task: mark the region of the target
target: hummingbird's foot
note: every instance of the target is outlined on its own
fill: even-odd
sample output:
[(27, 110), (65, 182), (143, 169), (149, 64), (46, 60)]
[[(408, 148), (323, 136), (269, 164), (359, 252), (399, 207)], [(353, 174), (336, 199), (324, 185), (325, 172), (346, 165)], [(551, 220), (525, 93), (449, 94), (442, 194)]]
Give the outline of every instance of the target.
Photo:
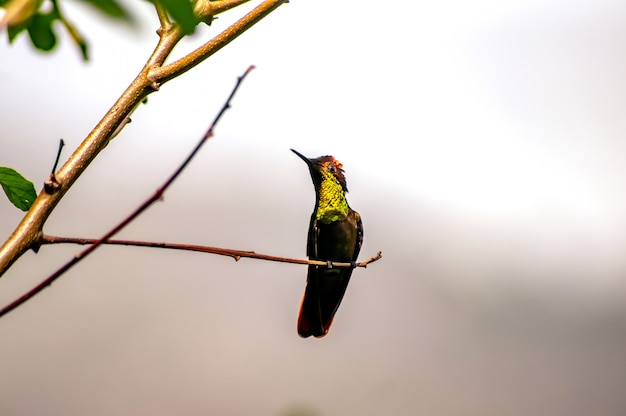
[(328, 269), (332, 269), (333, 267), (332, 261), (328, 260), (327, 263), (327, 267)]
[(351, 268), (356, 268), (357, 266), (357, 265), (356, 261), (352, 261), (351, 264)]

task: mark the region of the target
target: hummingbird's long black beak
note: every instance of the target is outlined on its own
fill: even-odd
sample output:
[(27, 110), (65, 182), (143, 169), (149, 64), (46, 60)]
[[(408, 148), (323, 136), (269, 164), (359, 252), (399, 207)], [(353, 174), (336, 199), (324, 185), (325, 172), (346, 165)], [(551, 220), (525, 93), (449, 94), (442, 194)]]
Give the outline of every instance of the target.
[(311, 167), (313, 163), (312, 160), (303, 155), (297, 151), (293, 149), (289, 149), (293, 152), (303, 160), (306, 162), (309, 167)]

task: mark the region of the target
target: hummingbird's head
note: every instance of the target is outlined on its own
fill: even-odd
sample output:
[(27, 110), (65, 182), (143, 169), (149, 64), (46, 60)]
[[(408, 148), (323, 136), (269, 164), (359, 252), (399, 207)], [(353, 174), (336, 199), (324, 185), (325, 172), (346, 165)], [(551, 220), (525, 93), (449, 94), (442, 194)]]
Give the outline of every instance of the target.
[(306, 163), (309, 168), (315, 187), (318, 188), (322, 182), (330, 178), (333, 178), (340, 184), (343, 191), (348, 192), (346, 180), (344, 174), (343, 165), (336, 159), (332, 156), (328, 155), (310, 159), (293, 149), (290, 150), (297, 155)]

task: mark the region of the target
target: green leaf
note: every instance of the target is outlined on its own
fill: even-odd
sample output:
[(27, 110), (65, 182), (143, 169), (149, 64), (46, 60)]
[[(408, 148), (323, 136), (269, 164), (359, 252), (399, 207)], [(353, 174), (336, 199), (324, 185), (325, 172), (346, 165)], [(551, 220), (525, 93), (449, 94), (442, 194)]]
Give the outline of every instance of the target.
[(102, 12), (110, 17), (123, 19), (130, 20), (131, 18), (129, 13), (115, 0), (83, 0), (92, 5)]
[(12, 44), (14, 40), (17, 36), (31, 25), (34, 16), (42, 4), (42, 0), (16, 0), (4, 1), (0, 0), (0, 6), (4, 8), (5, 14), (0, 21), (6, 26), (10, 44)]
[(23, 24), (21, 25), (8, 27), (7, 30), (8, 35), (9, 39), (9, 43), (12, 44), (14, 40), (20, 33), (24, 31), (27, 27), (27, 26)]
[(0, 167), (0, 184), (8, 198), (16, 207), (26, 212), (31, 206), (37, 196), (33, 183), (24, 178), (24, 177), (12, 168), (4, 167)]
[(36, 14), (34, 15), (28, 28), (29, 35), (34, 46), (38, 49), (45, 51), (50, 51), (56, 46), (56, 36), (53, 30), (52, 25), (53, 23), (58, 17), (55, 12), (50, 14)]
[(193, 11), (192, 3), (188, 0), (156, 0), (164, 7), (175, 22), (178, 23), (185, 34), (190, 34), (194, 32), (196, 26), (199, 22)]
[(74, 42), (79, 48), (81, 52), (84, 62), (89, 60), (88, 48), (88, 44), (80, 33), (72, 23), (68, 21), (62, 16), (60, 18), (61, 23), (64, 25), (70, 36)]

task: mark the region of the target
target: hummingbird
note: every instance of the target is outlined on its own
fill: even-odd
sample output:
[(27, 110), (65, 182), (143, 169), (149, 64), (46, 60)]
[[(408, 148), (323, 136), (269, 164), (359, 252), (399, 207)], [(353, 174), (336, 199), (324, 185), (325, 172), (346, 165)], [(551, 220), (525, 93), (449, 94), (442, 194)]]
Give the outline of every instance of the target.
[(316, 193), (315, 206), (311, 217), (307, 242), (307, 255), (309, 259), (333, 262), (345, 262), (354, 264), (352, 268), (334, 268), (327, 266), (309, 265), (308, 270), (306, 287), (300, 308), (298, 320), (298, 334), (304, 338), (311, 336), (322, 337), (327, 334), (344, 295), (363, 241), (363, 228), (360, 215), (349, 206), (346, 197), (348, 191), (342, 164), (332, 156), (326, 156), (310, 159), (295, 150), (290, 149), (307, 164)]

